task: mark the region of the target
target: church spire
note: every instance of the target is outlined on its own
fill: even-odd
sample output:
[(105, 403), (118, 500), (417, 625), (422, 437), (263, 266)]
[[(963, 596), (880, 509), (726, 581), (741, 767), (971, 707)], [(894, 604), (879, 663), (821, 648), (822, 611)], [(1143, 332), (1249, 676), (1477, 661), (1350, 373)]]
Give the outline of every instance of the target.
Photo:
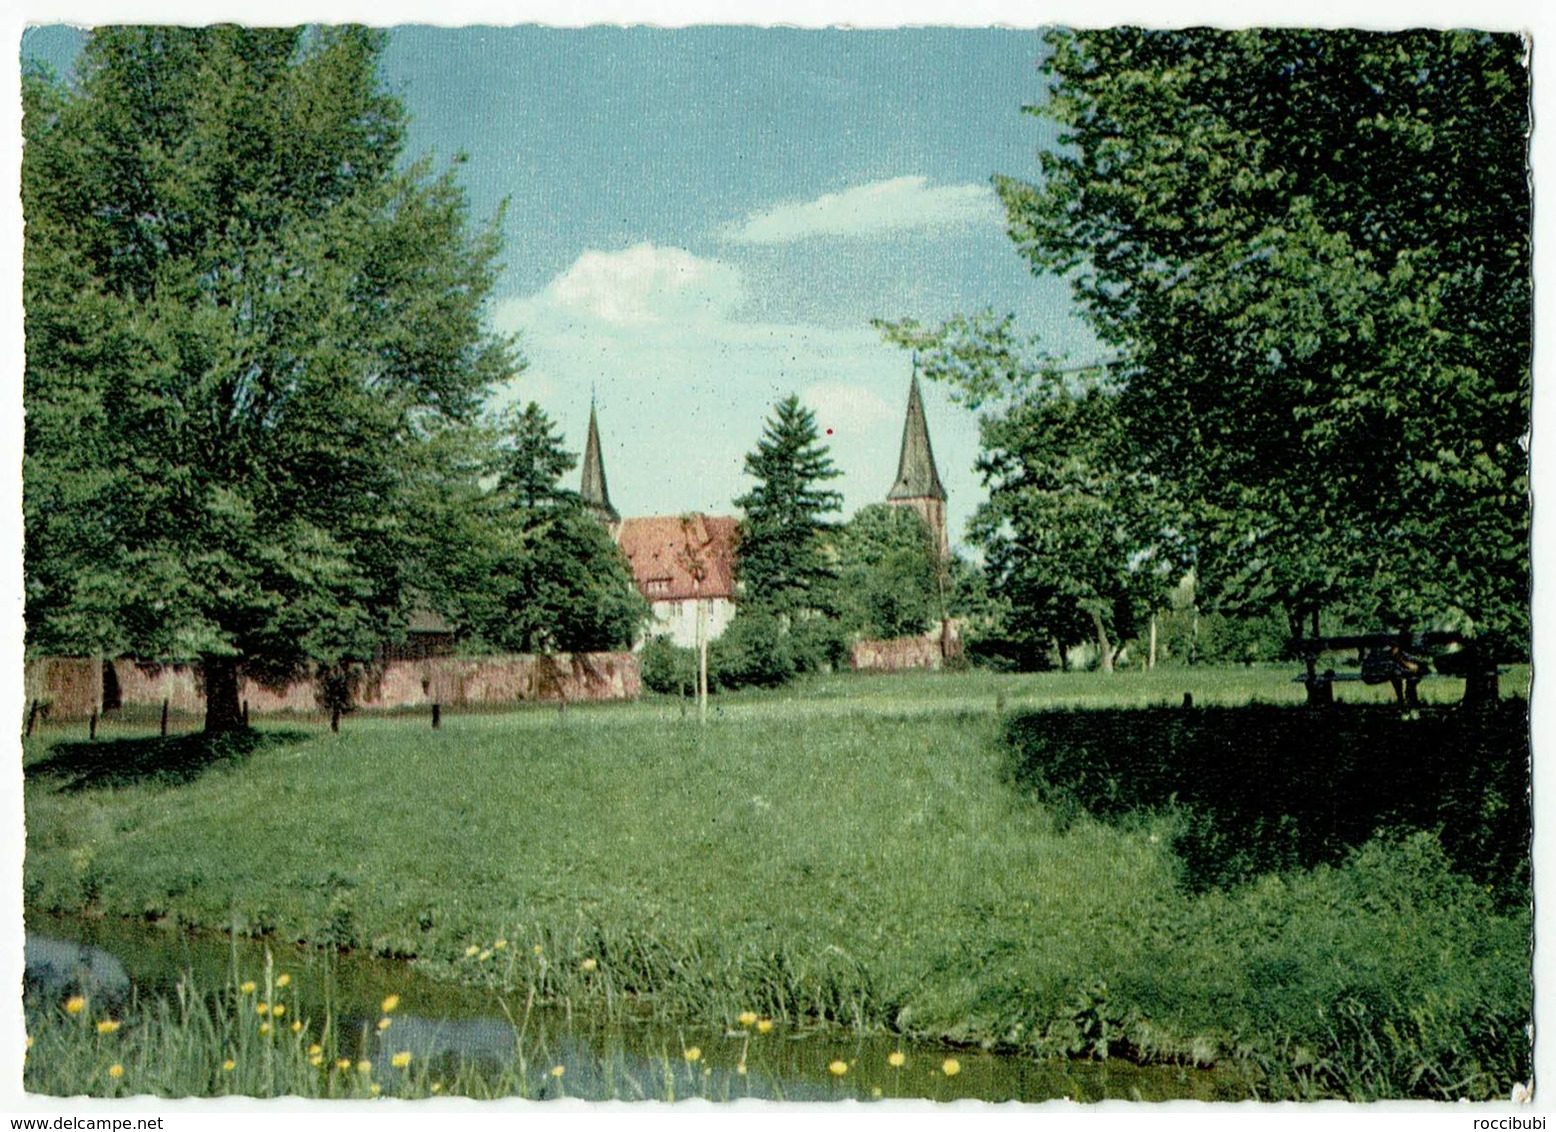
[(584, 504), (608, 527), (620, 523), (620, 516), (609, 500), (608, 491), (601, 453), (595, 405), (591, 396), (590, 413), (581, 479), (580, 496)]
[(923, 407), (916, 367), (911, 380), (897, 476), (887, 497), (890, 501), (930, 498), (944, 502), (947, 497), (935, 465)]
[(887, 503), (912, 507), (922, 515), (932, 532), (942, 558), (949, 555), (949, 546), (945, 525), (945, 504), (947, 495), (938, 475), (932, 451), (919, 385), (915, 357), (896, 479), (887, 495)]

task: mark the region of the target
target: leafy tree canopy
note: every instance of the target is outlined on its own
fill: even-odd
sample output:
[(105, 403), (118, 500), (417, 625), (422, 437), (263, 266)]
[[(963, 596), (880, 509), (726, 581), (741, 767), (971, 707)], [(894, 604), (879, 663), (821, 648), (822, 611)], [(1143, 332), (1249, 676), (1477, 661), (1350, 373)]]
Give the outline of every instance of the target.
[(941, 584), (938, 549), (932, 532), (917, 510), (880, 503), (865, 506), (834, 533), (831, 542), (836, 580), (834, 606), (845, 629), (873, 638), (890, 638), (920, 634), (941, 618)]
[(1530, 385), (1529, 92), (1525, 45), (1519, 37), (1471, 32), (1181, 31), (1116, 30), (1051, 34), (1050, 99), (1034, 111), (1061, 125), (1060, 148), (1043, 155), (1040, 184), (996, 178), (1015, 244), (1036, 270), (1066, 273), (1098, 337), (1117, 353), (1121, 412), (1138, 467), (1173, 483), (1187, 502), (1201, 579), (1229, 606), (1283, 603), (1297, 615), (1335, 606), (1353, 622), (1385, 625), (1448, 619), (1520, 634), (1527, 627), (1528, 519), (1526, 436)]
[(630, 646), (650, 610), (633, 583), (629, 564), (602, 524), (583, 505), (577, 493), (562, 488), (560, 478), (578, 464), (545, 412), (534, 402), (500, 412), (495, 423), (495, 446), (488, 467), (496, 476), (489, 489), (445, 494), (422, 512), (437, 519), (423, 530), (418, 545), (428, 584), (426, 597), (478, 644), (495, 650), (526, 653), (602, 651)]
[[(1108, 357), (1090, 385), (1051, 359), (1033, 363), (989, 320), (955, 320), (933, 335), (940, 372), (992, 415), (985, 427), (985, 470), (995, 488), (981, 530), (993, 570), (1018, 608), (1043, 619), (1063, 578), (1100, 601), (1112, 585), (1094, 550), (1127, 528), (1111, 570), (1146, 553), (1194, 569), (1209, 604), (1230, 611), (1285, 610), (1293, 627), (1327, 609), (1356, 627), (1451, 624), (1519, 636), (1527, 632), (1529, 508), (1525, 438), (1529, 424), (1531, 317), (1528, 72), (1521, 38), (1472, 32), (1113, 30), (1050, 33), (1047, 101), (1028, 110), (1060, 125), (1059, 147), (1041, 154), (1041, 180), (995, 179), (1015, 245), (1036, 271), (1063, 274)], [(1064, 567), (1027, 572), (1015, 560), (1056, 554)], [(1018, 597), (1014, 583), (1025, 576), (1040, 584)]]
[(236, 673), (364, 656), (406, 610), (408, 508), (436, 493), (431, 485), (468, 473), (448, 436), (472, 421), (487, 388), (520, 368), (511, 343), (486, 331), (481, 309), (495, 277), (497, 226), (472, 230), (451, 170), (435, 176), (425, 162), (401, 166), (404, 112), (376, 75), (384, 34), (361, 29), (110, 27), (92, 33), (70, 89), (34, 72), (25, 80), (26, 554), (29, 646), (51, 651), (201, 659), (207, 674), (208, 729), (237, 726)]

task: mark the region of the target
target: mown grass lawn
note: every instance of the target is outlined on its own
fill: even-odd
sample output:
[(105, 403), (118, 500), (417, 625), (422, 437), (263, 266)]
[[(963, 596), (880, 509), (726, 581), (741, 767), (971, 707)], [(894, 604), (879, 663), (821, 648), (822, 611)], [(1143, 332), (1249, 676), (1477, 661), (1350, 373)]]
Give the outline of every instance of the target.
[[(1527, 918), (1494, 915), (1474, 886), (1449, 873), (1430, 845), (1381, 843), (1353, 864), (1194, 897), (1183, 892), (1164, 817), (1108, 826), (1085, 818), (1058, 827), (1047, 810), (1016, 795), (1000, 776), (1000, 707), (1178, 704), (1187, 690), (1198, 704), (1300, 701), (1287, 668), (1117, 674), (836, 676), (778, 691), (721, 697), (705, 729), (674, 700), (446, 716), (438, 732), (417, 716), (349, 716), (338, 736), (313, 721), (264, 721), (256, 748), (173, 777), (118, 781), (91, 772), (95, 751), (55, 746), (80, 734), (46, 727), (27, 742), (25, 899), (32, 908), (155, 918), (416, 958), (454, 977), (480, 977), (478, 953), (499, 937), (545, 953), (546, 965), (519, 964), (511, 974), (555, 995), (607, 987), (610, 1001), (694, 1021), (727, 1023), (745, 1009), (796, 1021), (873, 1026), (1052, 1053), (1218, 1058), (1252, 1050), (1300, 1065), (1322, 1061), (1327, 1009), (1349, 994), (1393, 987), (1450, 1015), (1504, 1000), (1514, 1018), (1528, 997)], [(1524, 1063), (1493, 1041), (1439, 1091), (1502, 1092)], [(610, 979), (573, 975), (591, 957)], [(1451, 1027), (1424, 1045), (1463, 1044)], [(103, 760), (135, 749), (102, 742)]]

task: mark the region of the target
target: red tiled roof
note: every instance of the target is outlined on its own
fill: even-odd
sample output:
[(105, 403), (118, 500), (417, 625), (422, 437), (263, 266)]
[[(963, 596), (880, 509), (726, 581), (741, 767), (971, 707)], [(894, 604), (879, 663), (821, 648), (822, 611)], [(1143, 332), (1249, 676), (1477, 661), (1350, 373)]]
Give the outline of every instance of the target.
[[(739, 521), (731, 517), (713, 517), (695, 514), (686, 516), (627, 518), (622, 521), (617, 541), (631, 564), (634, 580), (642, 594), (650, 600), (686, 600), (700, 597), (734, 599), (735, 545)], [(699, 591), (694, 574), (694, 567), (701, 565), (703, 574)]]

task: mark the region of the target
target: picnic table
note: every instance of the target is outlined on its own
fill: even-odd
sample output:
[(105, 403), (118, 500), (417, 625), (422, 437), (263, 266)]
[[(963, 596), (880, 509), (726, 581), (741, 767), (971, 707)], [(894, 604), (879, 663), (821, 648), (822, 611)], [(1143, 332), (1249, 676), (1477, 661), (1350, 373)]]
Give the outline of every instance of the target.
[[(1369, 684), (1392, 683), (1397, 699), (1402, 704), (1418, 703), (1416, 685), (1435, 674), (1466, 680), (1465, 704), (1494, 703), (1498, 697), (1498, 669), (1496, 659), (1485, 641), (1457, 631), (1402, 632), (1291, 638), (1287, 649), (1303, 661), (1305, 672), (1294, 679), (1305, 684), (1309, 706), (1332, 705), (1335, 682), (1358, 681)], [(1358, 673), (1336, 673), (1333, 668), (1318, 670), (1318, 660), (1323, 653), (1357, 650)]]

